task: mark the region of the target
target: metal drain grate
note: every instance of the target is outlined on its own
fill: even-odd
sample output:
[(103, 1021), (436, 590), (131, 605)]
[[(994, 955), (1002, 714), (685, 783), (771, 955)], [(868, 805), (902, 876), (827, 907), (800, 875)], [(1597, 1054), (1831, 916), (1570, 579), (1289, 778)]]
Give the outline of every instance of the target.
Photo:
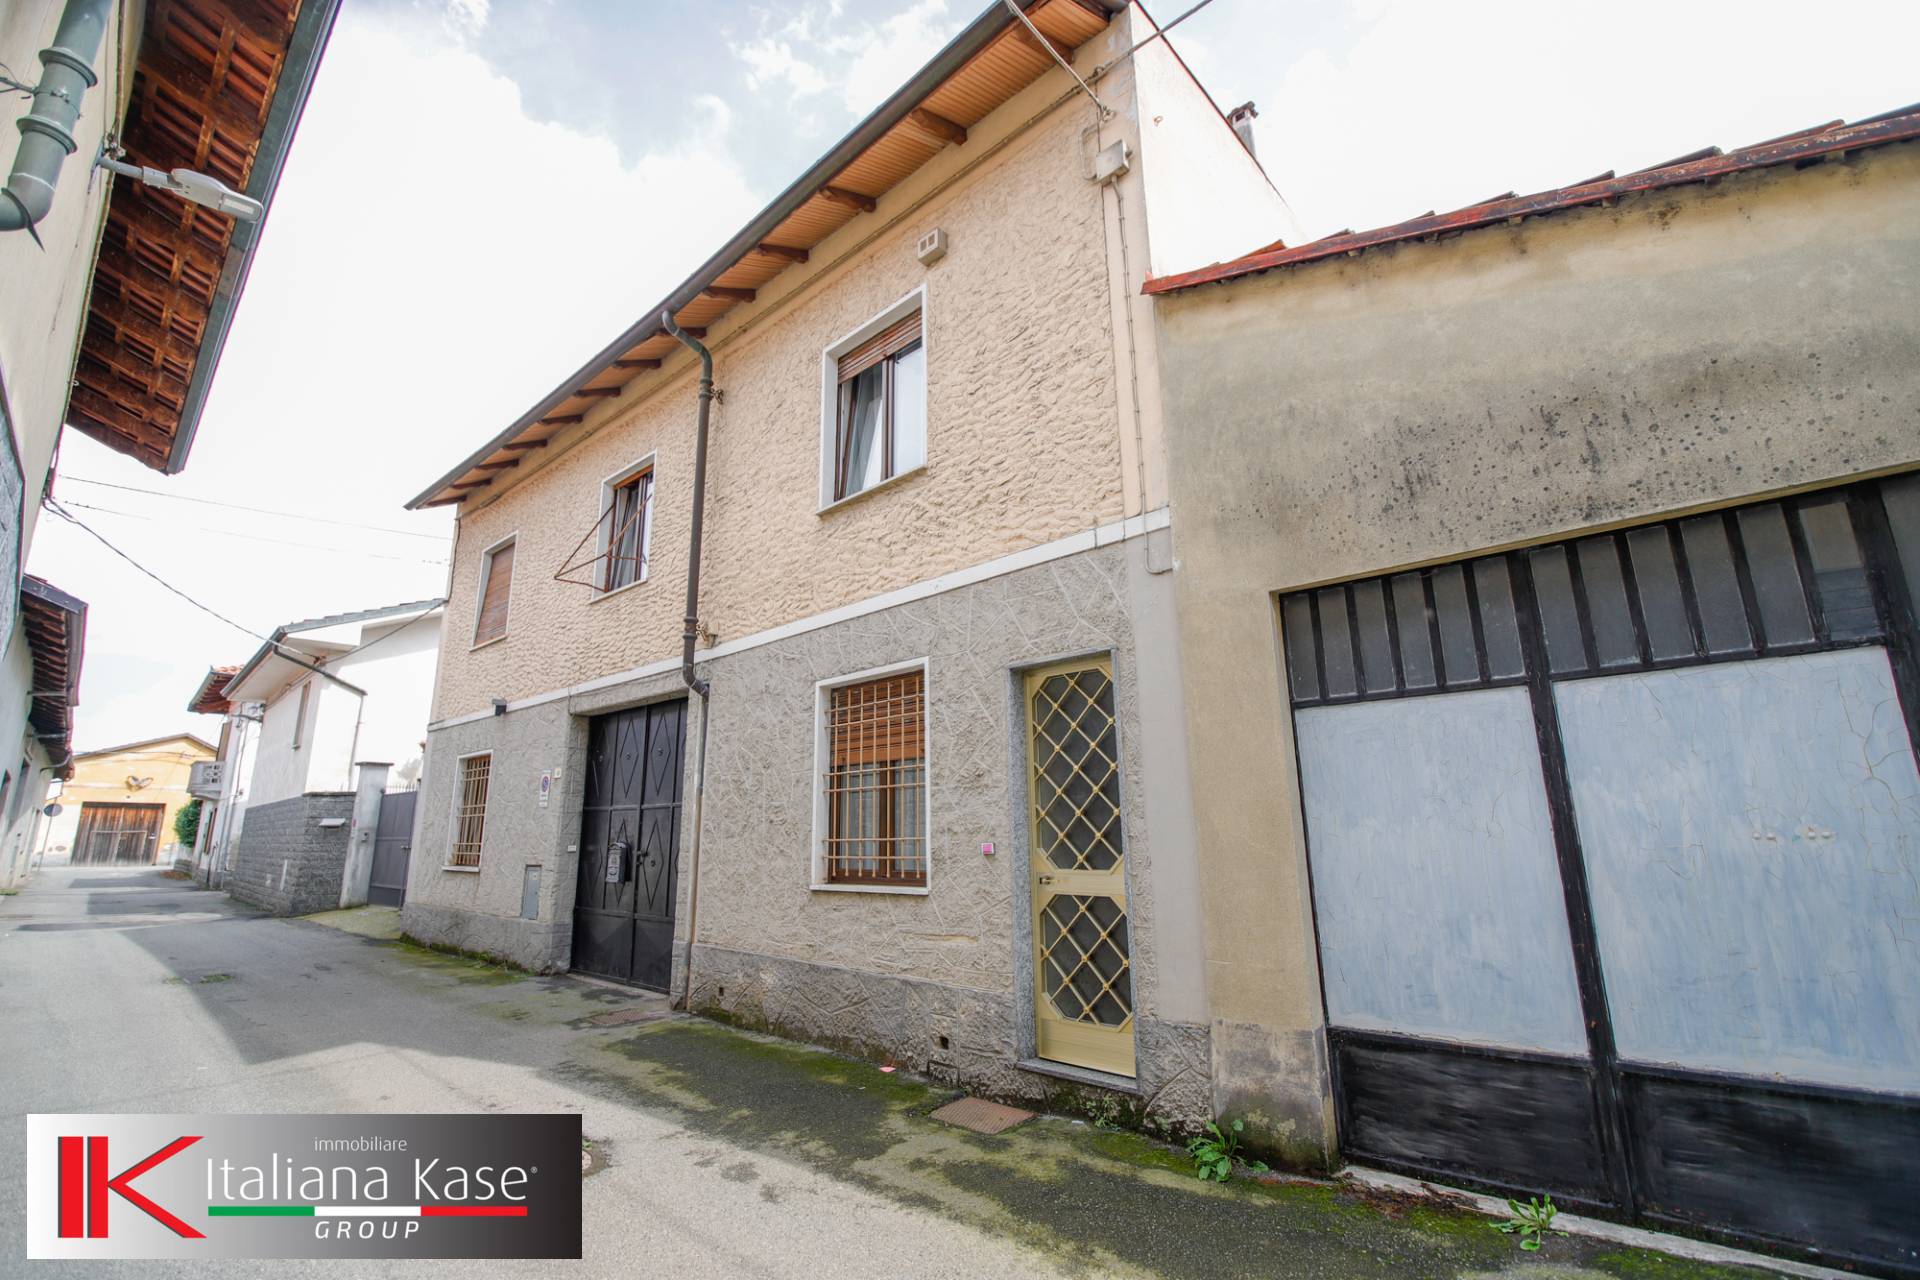
[(973, 1097), (963, 1097), (932, 1112), (932, 1118), (984, 1135), (996, 1135), (1033, 1118), (1035, 1113)]

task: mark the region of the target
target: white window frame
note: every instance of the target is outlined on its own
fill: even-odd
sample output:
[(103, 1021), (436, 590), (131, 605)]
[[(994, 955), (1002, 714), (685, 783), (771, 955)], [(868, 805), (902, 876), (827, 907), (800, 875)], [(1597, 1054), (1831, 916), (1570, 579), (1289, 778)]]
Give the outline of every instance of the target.
[[(659, 492), (660, 473), (657, 464), (657, 451), (651, 451), (637, 461), (606, 477), (601, 482), (595, 564), (597, 568), (589, 604), (610, 598), (644, 585), (650, 578), (651, 531)], [(634, 581), (610, 590), (603, 589), (614, 530), (609, 515), (613, 507), (615, 491), (627, 481), (642, 473), (651, 471), (652, 478), (641, 530), (641, 561)]]
[(472, 636), (477, 636), (492, 559), (496, 552), (510, 545), (515, 547), (515, 561), (513, 574), (509, 577), (507, 602), (507, 625), (500, 635), (484, 641), (474, 640), (469, 647), (469, 652), (504, 641), (511, 635), (512, 621), (512, 598), (520, 566), (517, 546), (519, 531), (515, 530), (482, 550), (479, 575), (475, 590)]
[(894, 485), (925, 470), (930, 457), (930, 446), (919, 464), (846, 497), (835, 499), (834, 490), (839, 401), (839, 358), (889, 326), (918, 310), (921, 316), (921, 344), (927, 367), (927, 434), (932, 433), (930, 388), (932, 379), (928, 290), (924, 282), (871, 318), (823, 349), (821, 360), (821, 431), (820, 466), (817, 515), (823, 515)]
[(461, 754), (455, 757), (452, 793), (449, 806), (449, 840), (440, 870), (444, 872), (478, 875), (485, 863), (485, 845), (495, 779), (491, 758), (489, 765), (487, 798), (482, 810), (480, 863), (470, 867), (452, 864), (451, 860), (459, 834), (459, 814), (463, 790), (464, 763), (470, 759), (482, 756), (493, 757), (496, 753), (491, 747)]
[[(923, 657), (821, 680), (815, 684), (813, 798), (813, 824), (809, 873), (810, 889), (816, 892), (926, 896), (932, 891), (934, 877), (933, 824), (933, 756), (932, 685), (929, 658)], [(830, 749), (828, 729), (831, 692), (839, 688), (916, 670), (922, 673), (922, 715), (926, 754), (922, 769), (925, 791), (922, 806), (924, 820), (923, 843), (926, 859), (926, 884), (917, 886), (844, 884), (828, 881), (826, 847), (829, 827), (825, 781)]]

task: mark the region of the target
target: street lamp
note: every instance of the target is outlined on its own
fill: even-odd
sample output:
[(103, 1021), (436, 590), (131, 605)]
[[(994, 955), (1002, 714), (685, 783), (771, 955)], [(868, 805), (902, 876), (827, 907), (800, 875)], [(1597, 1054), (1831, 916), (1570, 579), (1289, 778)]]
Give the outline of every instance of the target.
[(104, 147), (96, 163), (100, 167), (151, 186), (167, 190), (192, 202), (209, 207), (242, 221), (256, 222), (263, 216), (264, 207), (260, 202), (233, 190), (214, 177), (184, 169), (175, 169), (170, 172), (121, 162)]

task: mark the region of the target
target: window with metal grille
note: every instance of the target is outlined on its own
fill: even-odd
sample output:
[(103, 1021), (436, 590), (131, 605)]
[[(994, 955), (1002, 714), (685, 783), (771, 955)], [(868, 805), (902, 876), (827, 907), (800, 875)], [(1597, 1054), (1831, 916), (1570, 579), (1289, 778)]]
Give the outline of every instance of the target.
[(913, 887), (926, 886), (928, 845), (924, 671), (913, 669), (824, 690), (822, 806), (825, 817), (821, 877), (826, 884)]
[(484, 838), (491, 760), (490, 752), (463, 757), (460, 761), (454, 817), (454, 833), (449, 865), (454, 867), (475, 868), (479, 866)]
[(502, 638), (507, 632), (515, 547), (515, 541), (509, 540), (486, 552), (482, 569), (482, 590), (477, 612), (473, 642), (476, 646)]
[(832, 495), (834, 502), (848, 498), (924, 464), (926, 453), (926, 371), (921, 310), (917, 308), (909, 315), (893, 322), (838, 356)]
[(612, 486), (609, 507), (610, 535), (601, 589), (605, 593), (646, 579), (649, 548), (654, 471), (648, 467)]

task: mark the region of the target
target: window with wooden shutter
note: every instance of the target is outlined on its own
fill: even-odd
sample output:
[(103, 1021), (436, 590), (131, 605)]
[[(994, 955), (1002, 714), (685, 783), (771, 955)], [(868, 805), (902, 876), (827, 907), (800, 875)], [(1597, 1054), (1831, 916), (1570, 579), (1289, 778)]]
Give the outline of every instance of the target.
[(512, 541), (487, 552), (483, 572), (483, 582), (473, 641), (476, 646), (504, 637), (507, 630), (515, 545)]
[(926, 453), (926, 373), (922, 310), (916, 308), (911, 314), (883, 327), (838, 357), (832, 499), (838, 502), (924, 464)]
[(824, 881), (830, 884), (924, 887), (927, 882), (926, 744), (924, 671), (914, 669), (827, 690), (824, 703), (826, 772), (822, 781), (827, 828), (824, 841)]

